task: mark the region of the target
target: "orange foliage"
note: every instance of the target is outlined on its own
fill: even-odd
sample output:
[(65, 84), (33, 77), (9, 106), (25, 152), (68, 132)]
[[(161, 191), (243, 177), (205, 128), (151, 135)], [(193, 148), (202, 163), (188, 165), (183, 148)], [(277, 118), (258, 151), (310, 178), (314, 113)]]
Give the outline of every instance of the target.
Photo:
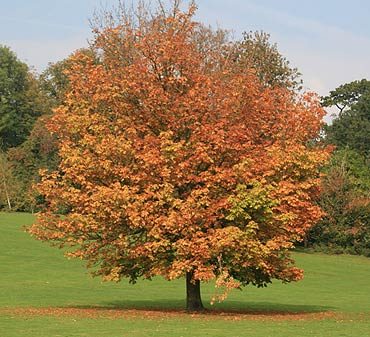
[(193, 36), (199, 25), (193, 21), (194, 5), (187, 12), (175, 11), (173, 15), (159, 15), (144, 24), (119, 26), (98, 32), (95, 43), (96, 57), (78, 52), (74, 56), (69, 74), (70, 86), (64, 104), (57, 109), (49, 127), (59, 138), (61, 163), (57, 171), (50, 174), (44, 173), (39, 189), (49, 204), (29, 231), (38, 238), (62, 246), (74, 247), (70, 255), (87, 260), (90, 266), (98, 266), (96, 273), (109, 280), (149, 278), (158, 274), (172, 280), (192, 271), (194, 280), (208, 281), (216, 278), (218, 285), (233, 288), (248, 284), (263, 286), (274, 278), (288, 282), (302, 278), (302, 271), (294, 267), (288, 251), (323, 214), (313, 201), (318, 192), (319, 178), (318, 168), (327, 159), (327, 150), (308, 145), (318, 134), (324, 113), (315, 94), (300, 96), (286, 89), (266, 86), (250, 71), (241, 72), (234, 61), (220, 54), (207, 54), (199, 49)]

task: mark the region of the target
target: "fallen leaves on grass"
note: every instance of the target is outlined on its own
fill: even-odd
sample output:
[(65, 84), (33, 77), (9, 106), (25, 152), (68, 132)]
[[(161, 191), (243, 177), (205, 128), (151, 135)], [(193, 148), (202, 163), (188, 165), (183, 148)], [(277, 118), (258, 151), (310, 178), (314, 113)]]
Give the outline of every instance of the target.
[(64, 308), (52, 307), (44, 308), (9, 308), (1, 309), (0, 313), (15, 316), (31, 317), (38, 316), (70, 317), (77, 318), (95, 318), (122, 319), (166, 319), (193, 318), (210, 320), (211, 319), (240, 320), (270, 320), (275, 321), (285, 320), (289, 321), (318, 320), (328, 319), (345, 320), (346, 318), (344, 314), (332, 312), (318, 312), (314, 313), (294, 312), (281, 312), (241, 311), (221, 311), (215, 310), (209, 311), (205, 311), (201, 313), (191, 313), (181, 310), (173, 310), (123, 309), (99, 307), (87, 308), (74, 308), (68, 307)]

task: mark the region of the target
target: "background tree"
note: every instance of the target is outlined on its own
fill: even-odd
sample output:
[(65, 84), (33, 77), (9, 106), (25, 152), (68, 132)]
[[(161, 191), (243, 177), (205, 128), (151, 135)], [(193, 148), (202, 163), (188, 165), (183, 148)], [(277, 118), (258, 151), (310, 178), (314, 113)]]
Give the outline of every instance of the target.
[(271, 86), (280, 86), (284, 88), (299, 90), (301, 89), (302, 81), (300, 78), (301, 75), (296, 68), (291, 67), (288, 60), (283, 56), (280, 53), (277, 48), (277, 45), (270, 42), (270, 35), (262, 31), (258, 31), (254, 32), (244, 32), (242, 40), (232, 45), (232, 56), (235, 62), (243, 69), (249, 69), (254, 70), (261, 82)]
[[(16, 210), (24, 209), (25, 202), (26, 189), (22, 188), (29, 183), (21, 178), (18, 174), (18, 169), (21, 164), (13, 160), (12, 156), (9, 155), (10, 149), (19, 146), (26, 141), (30, 134), (34, 124), (38, 117), (50, 111), (50, 104), (40, 87), (38, 79), (28, 68), (26, 64), (18, 60), (15, 54), (8, 48), (4, 46), (0, 46), (0, 142), (2, 169), (2, 177), (1, 192), (2, 196), (6, 195), (7, 202), (0, 204), (0, 208)], [(26, 171), (25, 166), (22, 170)]]
[[(34, 188), (34, 184), (40, 181), (39, 173), (40, 169), (54, 170), (58, 165), (57, 144), (56, 138), (52, 136), (46, 125), (53, 114), (53, 109), (62, 103), (65, 93), (68, 88), (68, 77), (66, 73), (69, 68), (70, 62), (69, 57), (63, 60), (49, 65), (46, 69), (37, 79), (40, 94), (43, 98), (43, 107), (44, 113), (38, 117), (24, 142), (16, 147), (8, 149), (8, 157), (11, 162), (14, 176), (21, 187), (19, 191), (19, 198), (23, 199), (18, 205), (17, 210), (34, 212), (37, 208), (38, 203), (42, 200)], [(88, 53), (87, 48), (80, 51)]]
[[(64, 59), (55, 63), (49, 63), (48, 67), (41, 73), (38, 79), (40, 88), (44, 94), (49, 100), (49, 104), (51, 108), (55, 108), (63, 102), (65, 95), (69, 87), (68, 71), (72, 65), (71, 56)], [(83, 54), (89, 55), (93, 55), (94, 51), (87, 48), (82, 48), (77, 51)]]
[(337, 252), (343, 252), (357, 254), (370, 255), (370, 167), (366, 165), (361, 155), (352, 150), (344, 149), (335, 152), (329, 164), (324, 171), (325, 175), (322, 181), (322, 190), (320, 200), (320, 204), (325, 213), (324, 218), (316, 225), (311, 230), (309, 234), (309, 243), (316, 248)]
[(335, 105), (339, 110), (339, 114), (349, 109), (354, 105), (358, 103), (362, 96), (369, 94), (370, 88), (370, 82), (365, 79), (361, 79), (363, 80), (358, 80), (348, 83), (342, 85), (335, 89), (330, 91), (329, 95), (322, 98), (322, 102), (323, 106), (329, 107)]
[(47, 108), (39, 87), (34, 75), (30, 72), (26, 64), (18, 60), (15, 54), (8, 47), (0, 46), (0, 142), (3, 150), (20, 145), (28, 136), (37, 117), (44, 113)]
[(342, 149), (347, 147), (360, 153), (365, 159), (369, 160), (370, 152), (370, 81), (364, 79), (345, 84), (330, 92), (329, 96), (323, 98), (323, 106), (337, 106), (339, 110), (339, 116), (333, 120), (332, 124), (325, 128), (327, 142), (336, 145), (336, 147)]
[(370, 82), (364, 79), (342, 85), (330, 92), (329, 96), (322, 98), (323, 106), (337, 106), (339, 113), (331, 125), (325, 126), (325, 141), (329, 144), (333, 144), (336, 148), (332, 159), (325, 169), (320, 200), (321, 205), (326, 214), (322, 221), (312, 228), (309, 234), (309, 243), (317, 248), (340, 252), (370, 255), (370, 167), (369, 158), (370, 130)]
[(50, 63), (47, 68), (43, 71), (39, 77), (40, 86), (45, 93), (51, 100), (53, 106), (57, 106), (63, 102), (64, 96), (69, 84), (68, 77), (66, 73), (69, 67), (69, 58), (62, 60), (55, 63)]
[[(218, 287), (227, 290), (250, 284), (264, 287), (274, 278), (287, 282), (301, 279), (302, 271), (295, 268), (288, 251), (323, 214), (313, 201), (318, 194), (319, 176), (318, 168), (325, 162), (327, 154), (324, 149), (306, 145), (318, 135), (324, 113), (315, 95), (297, 96), (293, 91), (281, 86), (266, 85), (247, 67), (242, 72), (239, 64), (226, 53), (204, 53), (194, 36), (204, 27), (192, 20), (196, 8), (192, 4), (186, 12), (179, 10), (179, 4), (176, 0), (168, 12), (162, 7), (155, 13), (141, 11), (134, 21), (132, 16), (121, 18), (119, 25), (110, 25), (95, 30), (94, 54), (75, 53), (69, 73), (69, 85), (64, 102), (57, 110), (49, 125), (59, 142), (60, 164), (55, 172), (44, 174), (39, 189), (46, 201), (46, 207), (30, 230), (32, 235), (60, 247), (71, 247), (70, 255), (87, 260), (96, 275), (102, 275), (105, 279), (118, 281), (126, 276), (134, 283), (139, 277), (150, 278), (159, 274), (170, 280), (186, 276), (188, 310), (201, 310), (200, 282), (215, 279)], [(223, 300), (225, 293), (221, 292), (217, 298)], [(224, 49), (228, 50), (230, 41), (226, 41)], [(67, 214), (60, 215), (60, 210), (67, 210)]]
[(19, 188), (18, 191), (18, 198), (23, 202), (18, 202), (16, 210), (34, 212), (37, 207), (39, 196), (33, 186), (40, 181), (39, 171), (46, 168), (48, 171), (55, 170), (58, 164), (57, 145), (56, 139), (49, 131), (46, 126), (52, 115), (48, 114), (40, 117), (37, 119), (31, 132), (27, 139), (19, 146), (8, 150), (8, 158), (11, 163), (13, 177), (17, 180)]

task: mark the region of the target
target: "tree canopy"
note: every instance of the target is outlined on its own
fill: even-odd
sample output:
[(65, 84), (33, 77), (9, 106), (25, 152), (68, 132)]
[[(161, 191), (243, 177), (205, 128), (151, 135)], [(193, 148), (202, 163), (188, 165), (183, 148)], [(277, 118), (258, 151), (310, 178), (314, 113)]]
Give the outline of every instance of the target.
[[(139, 277), (150, 278), (158, 274), (170, 280), (187, 275), (188, 310), (202, 309), (198, 283), (215, 279), (219, 289), (227, 290), (249, 284), (264, 286), (274, 278), (287, 282), (301, 279), (302, 271), (295, 267), (288, 251), (322, 215), (320, 208), (313, 203), (319, 192), (319, 167), (325, 162), (328, 155), (325, 149), (310, 145), (321, 129), (324, 112), (314, 94), (300, 95), (283, 85), (266, 84), (253, 67), (243, 66), (232, 55), (229, 41), (218, 40), (211, 48), (204, 48), (204, 40), (199, 38), (205, 27), (193, 20), (196, 7), (192, 4), (187, 11), (181, 11), (176, 0), (170, 11), (161, 8), (155, 13), (141, 13), (138, 21), (126, 16), (116, 25), (109, 25), (96, 30), (92, 54), (77, 52), (72, 58), (68, 74), (69, 86), (64, 100), (49, 123), (49, 127), (58, 139), (60, 163), (56, 171), (44, 174), (39, 189), (47, 203), (30, 231), (36, 237), (61, 247), (71, 247), (69, 255), (87, 260), (95, 275), (117, 281), (126, 276), (134, 283)], [(225, 295), (222, 290), (217, 298), (222, 299)]]
[(245, 70), (246, 68), (253, 69), (261, 82), (271, 86), (281, 86), (285, 88), (293, 89), (297, 90), (301, 89), (302, 80), (300, 78), (300, 74), (296, 68), (291, 68), (289, 61), (279, 53), (276, 44), (271, 44), (270, 39), (270, 35), (262, 31), (258, 31), (254, 32), (245, 32), (241, 41), (235, 43), (233, 54), (234, 60), (238, 63), (240, 68)]
[(365, 79), (344, 84), (331, 91), (329, 95), (321, 100), (324, 106), (336, 106), (340, 112), (330, 125), (325, 126), (325, 142), (335, 146), (335, 150), (330, 162), (324, 170), (325, 175), (322, 180), (322, 189), (319, 203), (325, 212), (325, 217), (315, 226), (311, 230), (308, 236), (308, 243), (320, 249), (357, 254), (370, 255), (370, 164), (370, 81)]
[(323, 97), (322, 100), (323, 106), (334, 106), (334, 105), (338, 108), (340, 113), (350, 108), (354, 105), (358, 103), (361, 98), (369, 93), (370, 89), (370, 81), (363, 79), (362, 80), (358, 80), (348, 83), (341, 85), (337, 88), (331, 91), (328, 96)]
[[(57, 140), (50, 132), (47, 127), (48, 121), (53, 114), (53, 109), (62, 103), (66, 91), (68, 87), (68, 77), (66, 73), (68, 70), (70, 61), (68, 57), (65, 59), (55, 63), (50, 63), (46, 69), (35, 79), (40, 96), (44, 99), (40, 103), (42, 106), (43, 114), (36, 119), (31, 129), (24, 136), (25, 140), (19, 146), (8, 149), (7, 156), (11, 164), (13, 174), (20, 187), (17, 191), (18, 197), (14, 209), (22, 211), (29, 211), (34, 212), (37, 208), (37, 204), (42, 201), (37, 191), (33, 188), (34, 184), (40, 181), (39, 169), (43, 169), (52, 170), (56, 168), (58, 162), (57, 147)], [(88, 53), (88, 49), (80, 49), (81, 54), (84, 52)]]
[(0, 145), (4, 150), (20, 145), (28, 136), (36, 119), (44, 112), (45, 107), (41, 91), (39, 90), (38, 83), (26, 64), (18, 60), (15, 54), (8, 48), (4, 46), (0, 46)]
[(342, 85), (330, 92), (329, 96), (323, 98), (323, 106), (337, 106), (339, 110), (339, 115), (333, 120), (332, 124), (325, 128), (327, 142), (335, 145), (340, 149), (349, 148), (356, 151), (369, 160), (370, 158), (370, 81), (364, 79), (360, 81), (355, 81)]
[(355, 151), (347, 149), (336, 150), (333, 155), (330, 162), (324, 170), (324, 176), (322, 180), (322, 186), (321, 195), (319, 201), (320, 205), (325, 212), (324, 218), (310, 230), (308, 240), (311, 246), (333, 252), (342, 252), (370, 256), (370, 166), (366, 164), (362, 155)]

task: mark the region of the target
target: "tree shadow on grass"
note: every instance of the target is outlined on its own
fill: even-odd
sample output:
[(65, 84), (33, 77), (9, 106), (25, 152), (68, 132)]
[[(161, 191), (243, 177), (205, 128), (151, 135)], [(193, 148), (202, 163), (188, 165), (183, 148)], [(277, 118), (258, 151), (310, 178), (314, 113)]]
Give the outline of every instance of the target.
[(264, 315), (291, 315), (298, 314), (296, 315), (308, 314), (323, 313), (335, 310), (335, 308), (326, 306), (315, 305), (293, 304), (270, 302), (253, 302), (231, 301), (226, 301), (226, 302), (213, 306), (215, 311), (219, 311), (230, 312), (249, 314)]
[[(267, 316), (295, 315), (316, 314), (329, 312), (335, 309), (334, 307), (312, 305), (290, 304), (267, 302), (253, 302), (227, 301), (220, 304), (211, 305), (208, 303), (204, 303), (206, 308), (206, 313), (215, 314), (237, 314)], [(144, 300), (134, 300), (103, 302), (97, 305), (85, 305), (69, 306), (69, 308), (83, 309), (110, 310), (119, 310), (123, 311), (130, 310), (164, 312), (185, 312), (185, 300), (173, 300), (161, 299), (156, 301)]]

